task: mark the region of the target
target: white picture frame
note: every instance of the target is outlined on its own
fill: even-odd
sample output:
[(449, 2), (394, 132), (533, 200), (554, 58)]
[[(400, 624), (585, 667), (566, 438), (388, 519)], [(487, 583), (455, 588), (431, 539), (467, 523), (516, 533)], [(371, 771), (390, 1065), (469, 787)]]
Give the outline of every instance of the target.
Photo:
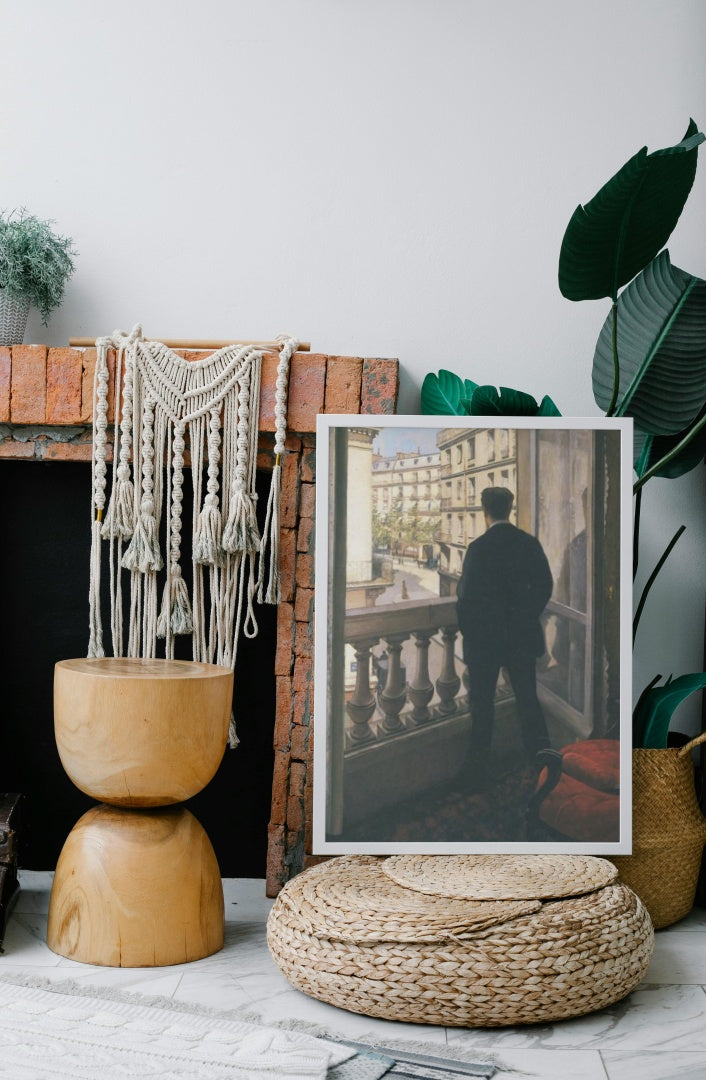
[[(608, 418), (369, 416), (327, 414), (317, 417), (313, 853), (319, 854), (585, 853), (611, 855), (631, 852), (632, 421)], [(473, 756), (473, 728), (464, 655), (477, 673), (481, 644), (472, 649), (468, 607), (464, 599), (465, 636), (458, 629), (458, 585), (469, 545), (491, 528), (480, 498), (485, 487), (508, 488), (514, 495), (509, 524), (539, 540), (552, 574), (552, 595), (540, 617), (546, 649), (536, 666), (537, 693), (553, 753), (536, 760), (518, 716), (527, 714), (527, 692), (515, 693), (504, 661), (497, 682), (491, 748)], [(561, 801), (578, 802), (571, 781), (586, 786), (584, 817), (568, 823)], [(537, 803), (536, 792), (557, 770), (560, 780)], [(515, 564), (506, 575), (491, 574), (492, 581), (517, 577)]]

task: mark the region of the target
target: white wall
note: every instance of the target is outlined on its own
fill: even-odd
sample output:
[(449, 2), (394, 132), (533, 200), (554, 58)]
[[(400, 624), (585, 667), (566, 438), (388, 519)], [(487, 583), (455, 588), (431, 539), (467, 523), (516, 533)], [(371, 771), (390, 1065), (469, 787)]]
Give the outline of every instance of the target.
[[(706, 5), (700, 0), (265, 0), (209, 0), (183, 5), (166, 1), (24, 0), (3, 6), (0, 207), (26, 206), (74, 237), (80, 253), (64, 306), (46, 329), (32, 317), (26, 340), (65, 343), (69, 336), (98, 334), (141, 321), (148, 336), (267, 337), (287, 329), (324, 351), (402, 359), (401, 412), (416, 412), (422, 375), (444, 365), (472, 378), (552, 395), (565, 415), (596, 415), (590, 384), (591, 357), (607, 303), (572, 304), (561, 297), (556, 284), (558, 250), (568, 218), (643, 143), (654, 149), (680, 140), (690, 115), (706, 126)], [(653, 482), (644, 504), (646, 568), (680, 521), (690, 526), (653, 596), (639, 641), (636, 685), (654, 674), (702, 669), (704, 593), (704, 468), (685, 480)], [(702, 163), (692, 195), (669, 247), (676, 264), (706, 277), (706, 164)]]

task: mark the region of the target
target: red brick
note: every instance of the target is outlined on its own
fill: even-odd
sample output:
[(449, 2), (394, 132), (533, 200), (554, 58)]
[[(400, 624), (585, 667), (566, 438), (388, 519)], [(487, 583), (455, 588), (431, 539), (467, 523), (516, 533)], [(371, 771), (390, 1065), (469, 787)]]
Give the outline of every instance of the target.
[(11, 350), (7, 347), (0, 347), (0, 423), (7, 423), (10, 419), (10, 399), (11, 377)]
[[(293, 706), (292, 719), (295, 730), (297, 726), (306, 726), (310, 724), (311, 708), (311, 695), (310, 688), (293, 693)], [(294, 737), (294, 729), (292, 735), (292, 740)]]
[(312, 680), (312, 664), (310, 659), (299, 657), (295, 660), (294, 673), (292, 683), (292, 687), (295, 692), (308, 690)]
[(292, 361), (290, 387), (288, 406), (288, 429), (294, 432), (307, 433), (316, 431), (316, 415), (324, 410), (324, 403), (327, 361), (325, 356), (316, 354), (295, 354)]
[(47, 346), (31, 345), (29, 346), (13, 346), (12, 351), (11, 388), (11, 405), (10, 414), (12, 422), (18, 424), (41, 424), (45, 423), (46, 401), (46, 366)]
[(307, 771), (305, 763), (299, 762), (292, 761), (290, 765), (289, 798), (295, 797), (302, 798), (304, 795)]
[(292, 683), (289, 676), (276, 676), (276, 691), (275, 720), (273, 742), (276, 750), (288, 750), (290, 745), (292, 721), (292, 708), (293, 704)]
[(295, 600), (295, 619), (300, 622), (306, 622), (313, 619), (314, 609), (314, 589), (298, 588)]
[(308, 446), (304, 443), (302, 454), (301, 469), (301, 478), (303, 482), (315, 482), (316, 472), (316, 452), (315, 447)]
[(257, 468), (270, 472), (274, 464), (274, 439), (272, 435), (268, 433), (263, 433), (260, 426), (258, 441)]
[(91, 423), (93, 416), (93, 389), (95, 369), (97, 350), (93, 347), (83, 349), (82, 374), (82, 386), (80, 419), (82, 423)]
[(51, 424), (76, 424), (81, 422), (82, 381), (83, 369), (83, 356), (79, 350), (67, 348), (49, 348), (47, 360), (47, 384), (46, 423)]
[(302, 442), (301, 438), (290, 433), (287, 433), (285, 437), (285, 451), (288, 453), (292, 453), (299, 454), (302, 447)]
[(293, 761), (306, 762), (308, 758), (307, 754), (308, 746), (309, 728), (301, 725), (293, 727), (291, 742), (291, 756)]
[(279, 603), (277, 614), (277, 630), (275, 660), (274, 669), (275, 675), (284, 675), (289, 676), (291, 673), (293, 660), (294, 608), (292, 603)]
[(287, 828), (290, 833), (301, 834), (304, 829), (304, 803), (303, 798), (290, 795), (287, 806)]
[[(92, 461), (92, 449), (90, 444), (84, 443), (59, 443), (52, 441), (48, 441), (42, 444), (43, 450), (41, 456), (43, 460), (80, 461)], [(112, 461), (112, 448), (107, 447), (107, 460)]]
[(298, 588), (310, 589), (314, 587), (314, 556), (307, 553), (301, 552), (297, 555), (296, 566), (296, 582)]
[(268, 845), (266, 871), (266, 896), (270, 898), (276, 898), (285, 880), (284, 867), (285, 841), (285, 826), (281, 825), (269, 825), (268, 830)]
[(315, 527), (313, 518), (301, 518), (299, 524), (297, 535), (297, 551), (310, 552), (314, 552)]
[(279, 824), (284, 825), (286, 818), (286, 806), (288, 795), (288, 782), (290, 762), (289, 752), (276, 750), (274, 757), (273, 782), (270, 824), (275, 825)]
[(300, 487), (300, 493), (299, 508), (298, 512), (300, 517), (314, 517), (316, 510), (316, 488), (314, 483), (302, 483)]
[(259, 427), (261, 431), (271, 432), (275, 431), (275, 399), (277, 368), (279, 357), (278, 353), (263, 353), (259, 414)]
[(395, 359), (366, 359), (363, 363), (360, 412), (364, 414), (394, 414), (396, 406), (399, 387), (399, 362)]
[[(95, 370), (97, 350), (93, 347), (83, 349), (80, 422), (85, 423), (93, 422), (93, 399)], [(107, 412), (109, 424), (114, 424), (116, 351), (110, 348), (107, 353), (108, 379)]]
[(22, 442), (11, 439), (7, 439), (0, 443), (0, 458), (19, 459), (30, 459), (34, 457), (35, 453), (35, 442), (31, 441), (26, 442)]
[(296, 548), (296, 531), (290, 528), (280, 530), (280, 572), (282, 600), (287, 603), (294, 600), (294, 588), (296, 561), (297, 557)]
[[(292, 432), (314, 432), (316, 425), (316, 413), (323, 411), (326, 375), (326, 357), (319, 354), (296, 353), (291, 360), (287, 412), (287, 429)], [(277, 367), (280, 356), (276, 353), (264, 353), (263, 358), (260, 401), (260, 426), (263, 431), (273, 431), (275, 427), (275, 400)]]
[(293, 528), (297, 522), (299, 499), (299, 454), (285, 454), (282, 465), (280, 512), (281, 527)]
[(359, 413), (363, 364), (362, 358), (339, 357), (328, 357), (326, 378), (325, 397), (325, 413)]
[(312, 628), (312, 624), (308, 622), (296, 622), (295, 647), (295, 651), (296, 655), (311, 659), (313, 655)]

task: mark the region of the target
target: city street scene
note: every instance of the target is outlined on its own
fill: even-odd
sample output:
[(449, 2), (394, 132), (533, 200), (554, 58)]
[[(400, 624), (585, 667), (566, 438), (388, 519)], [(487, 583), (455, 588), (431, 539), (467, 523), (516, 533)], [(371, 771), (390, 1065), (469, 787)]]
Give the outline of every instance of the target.
[[(342, 851), (379, 850), (379, 845), (488, 844), (618, 843), (620, 839), (620, 501), (621, 431), (594, 429), (570, 420), (545, 426), (421, 426), (387, 425), (377, 417), (374, 425), (330, 430), (331, 538), (326, 586), (331, 617), (327, 638), (326, 841)], [(576, 753), (609, 772), (597, 800), (578, 798), (571, 763)], [(566, 822), (563, 808), (565, 801), (582, 804), (579, 824)]]

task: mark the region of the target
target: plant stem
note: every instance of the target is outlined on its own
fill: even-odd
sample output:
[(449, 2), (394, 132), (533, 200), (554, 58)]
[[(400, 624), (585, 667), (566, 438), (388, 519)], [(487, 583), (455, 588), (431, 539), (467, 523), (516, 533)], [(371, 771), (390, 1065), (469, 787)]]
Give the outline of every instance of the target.
[(682, 524), (677, 530), (657, 563), (644, 588), (637, 608), (633, 622), (633, 645), (642, 612), (649, 593), (660, 570), (677, 542), (685, 530), (686, 526)]
[(634, 527), (633, 534), (633, 583), (637, 575), (639, 551), (639, 539), (642, 493), (641, 489), (636, 492), (635, 499)]
[(633, 486), (633, 493), (636, 494), (645, 483), (678, 455), (682, 452), (706, 424), (706, 411), (698, 422), (689, 430), (682, 440), (658, 461), (637, 480)]
[(617, 333), (618, 317), (617, 298), (614, 298), (612, 305), (612, 343), (613, 365), (614, 370), (613, 377), (613, 387), (611, 400), (606, 415), (610, 416), (614, 415), (619, 391), (620, 373), (617, 342)]

